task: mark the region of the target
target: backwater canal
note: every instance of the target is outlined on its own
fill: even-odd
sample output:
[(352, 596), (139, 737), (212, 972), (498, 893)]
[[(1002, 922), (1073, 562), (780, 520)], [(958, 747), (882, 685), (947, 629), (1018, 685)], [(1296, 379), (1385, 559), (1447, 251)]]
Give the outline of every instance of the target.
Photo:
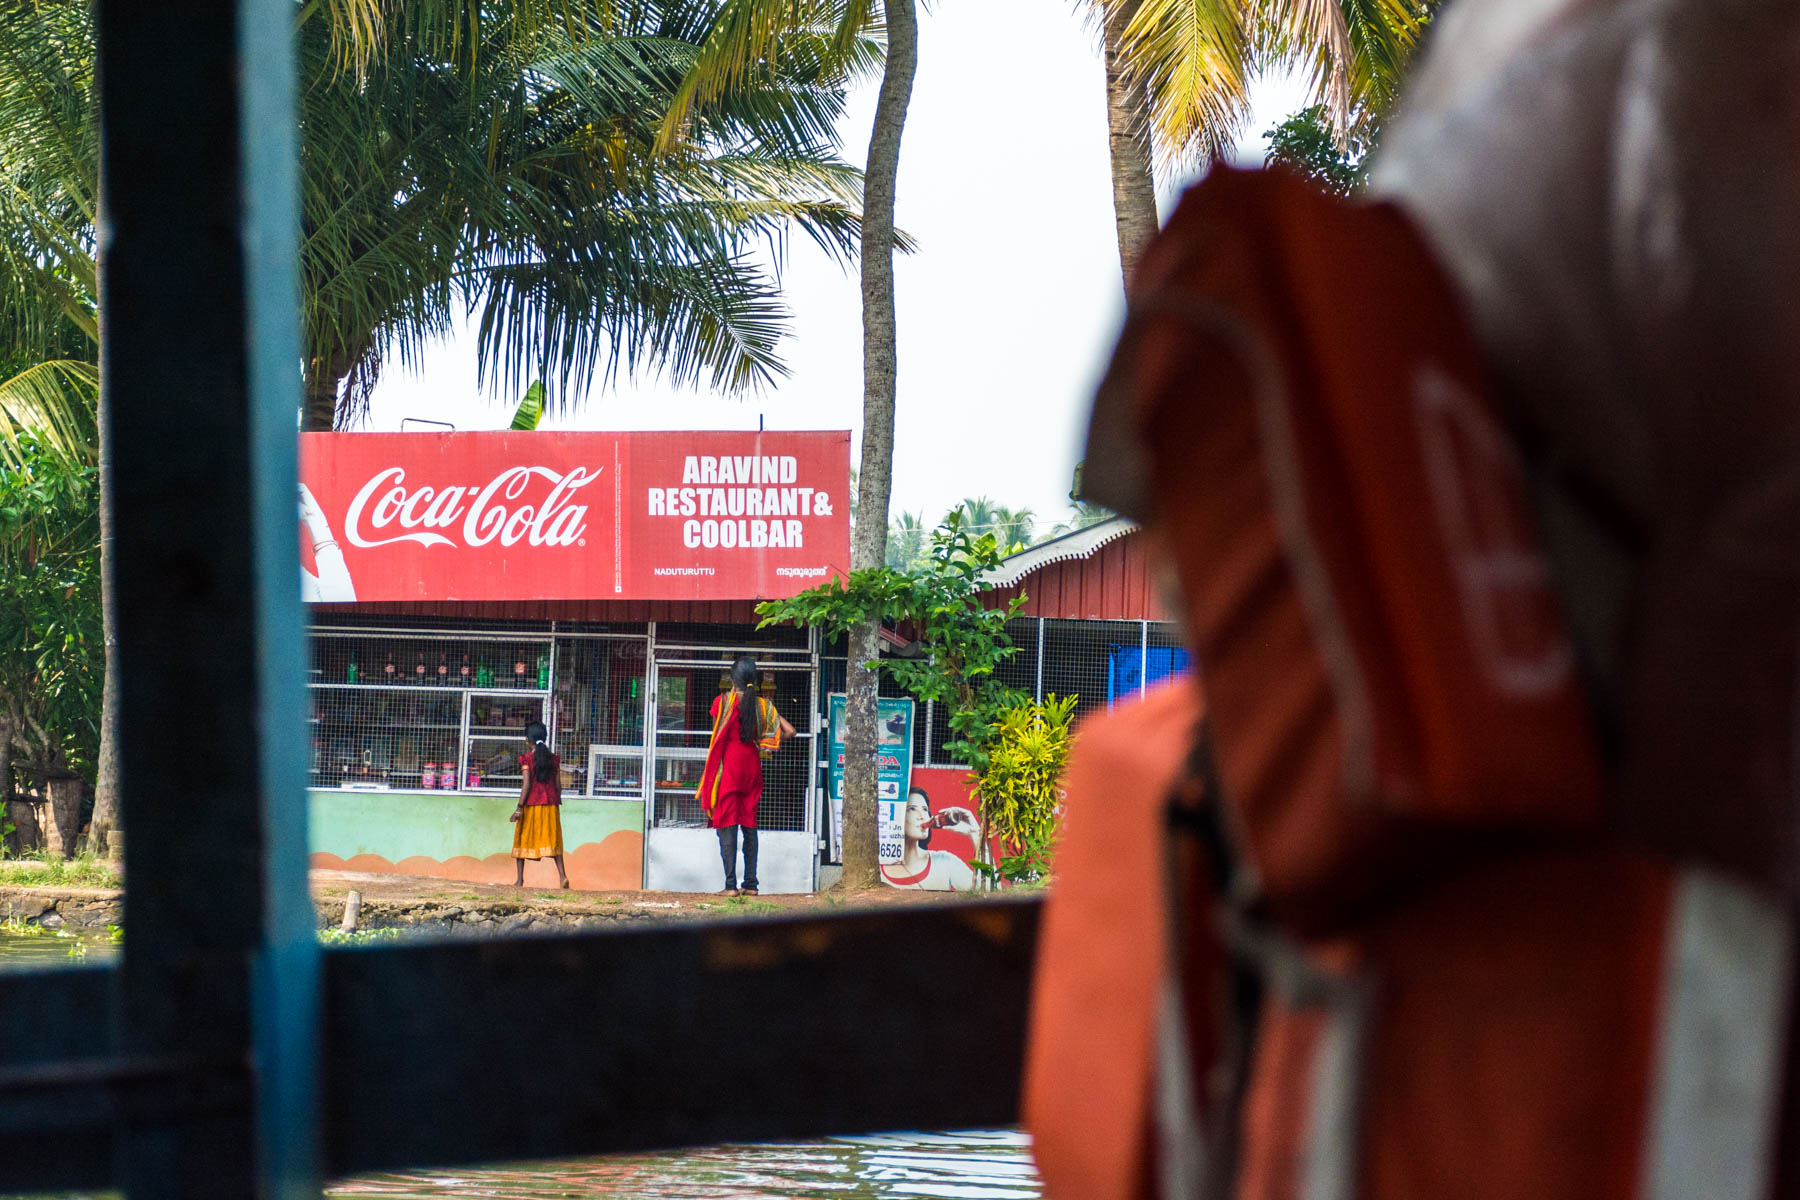
[[(479, 1197), (503, 1200), (831, 1200), (1035, 1200), (1042, 1196), (1026, 1135), (1016, 1130), (934, 1133), (915, 1132), (753, 1145), (732, 1145), (650, 1154), (519, 1164), (487, 1168), (426, 1169), (376, 1174), (335, 1181), (325, 1189), (328, 1196), (423, 1200), (453, 1197)], [(39, 969), (104, 961), (118, 950), (108, 938), (43, 935), (22, 936), (0, 926), (0, 970)]]

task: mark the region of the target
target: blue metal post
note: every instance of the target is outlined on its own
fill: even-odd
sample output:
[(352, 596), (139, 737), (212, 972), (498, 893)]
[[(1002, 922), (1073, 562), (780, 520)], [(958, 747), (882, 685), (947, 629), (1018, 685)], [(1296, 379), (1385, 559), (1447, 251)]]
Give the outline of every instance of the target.
[(124, 1105), (115, 1174), (130, 1196), (303, 1196), (317, 1193), (315, 1091), (318, 961), (305, 882), (303, 636), (296, 575), (298, 366), (296, 136), (291, 38), (295, 7), (286, 0), (99, 0), (95, 13), (101, 66), (105, 437), (110, 439), (117, 524), (111, 579), (118, 607), (121, 796), (127, 839), (128, 926), (117, 1027), (121, 1052), (184, 1079), (179, 1098), (147, 1089)]

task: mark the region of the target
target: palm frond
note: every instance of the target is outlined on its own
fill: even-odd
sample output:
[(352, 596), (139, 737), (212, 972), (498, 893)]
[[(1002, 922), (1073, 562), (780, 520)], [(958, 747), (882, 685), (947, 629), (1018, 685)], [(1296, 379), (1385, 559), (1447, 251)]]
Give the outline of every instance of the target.
[(1395, 99), (1401, 77), (1424, 26), (1424, 14), (1412, 0), (1275, 0), (1266, 8), (1265, 59), (1308, 69), (1316, 98), (1325, 105), (1340, 141), (1359, 111), (1384, 111)]
[(820, 70), (842, 74), (871, 68), (869, 35), (876, 29), (877, 0), (726, 0), (709, 27), (694, 60), (671, 99), (656, 137), (655, 150), (666, 153), (683, 139), (695, 112), (738, 90), (782, 59), (786, 47), (815, 56)]
[(21, 440), (28, 435), (43, 450), (71, 462), (90, 463), (96, 459), (94, 415), (99, 383), (98, 369), (90, 362), (58, 360), (36, 364), (0, 383), (0, 459), (16, 467), (27, 457)]
[(1225, 155), (1249, 115), (1249, 85), (1254, 69), (1251, 37), (1235, 0), (1142, 0), (1125, 28), (1125, 69), (1128, 78), (1145, 93), (1150, 126), (1159, 157), (1173, 165), (1209, 161)]
[(1158, 158), (1177, 167), (1190, 166), (1220, 157), (1232, 147), (1248, 115), (1248, 88), (1257, 71), (1282, 64), (1307, 70), (1315, 95), (1325, 104), (1340, 139), (1359, 112), (1382, 111), (1392, 103), (1429, 11), (1416, 0), (1136, 0), (1093, 0), (1110, 10), (1130, 13), (1124, 36), (1124, 66), (1133, 86), (1142, 89)]

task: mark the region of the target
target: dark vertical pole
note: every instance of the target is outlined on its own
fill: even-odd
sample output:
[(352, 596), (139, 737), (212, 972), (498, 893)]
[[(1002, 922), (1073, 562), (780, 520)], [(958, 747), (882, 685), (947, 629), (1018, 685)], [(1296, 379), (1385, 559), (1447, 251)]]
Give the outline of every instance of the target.
[(120, 779), (127, 840), (129, 938), (122, 968), (121, 1047), (192, 1071), (180, 1120), (168, 1122), (167, 1096), (144, 1098), (164, 1112), (126, 1113), (117, 1176), (131, 1196), (317, 1194), (313, 1070), (316, 1046), (317, 955), (305, 893), (301, 618), (296, 577), (296, 426), (299, 391), (296, 285), (295, 125), (290, 0), (99, 0), (96, 8), (102, 93), (106, 406), (117, 521), (111, 567), (118, 608)]

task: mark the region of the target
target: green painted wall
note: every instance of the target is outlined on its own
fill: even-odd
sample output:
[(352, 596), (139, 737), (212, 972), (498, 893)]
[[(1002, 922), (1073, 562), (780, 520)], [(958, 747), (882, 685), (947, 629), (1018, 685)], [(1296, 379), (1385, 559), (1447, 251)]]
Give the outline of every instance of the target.
[[(379, 855), (395, 863), (417, 855), (445, 862), (460, 855), (480, 859), (510, 852), (512, 830), (508, 819), (517, 797), (468, 794), (452, 791), (425, 793), (310, 790), (309, 794), (309, 850), (348, 859), (360, 854)], [(566, 797), (562, 806), (564, 845), (571, 852), (585, 843), (598, 843), (614, 832), (642, 833), (643, 802)]]

